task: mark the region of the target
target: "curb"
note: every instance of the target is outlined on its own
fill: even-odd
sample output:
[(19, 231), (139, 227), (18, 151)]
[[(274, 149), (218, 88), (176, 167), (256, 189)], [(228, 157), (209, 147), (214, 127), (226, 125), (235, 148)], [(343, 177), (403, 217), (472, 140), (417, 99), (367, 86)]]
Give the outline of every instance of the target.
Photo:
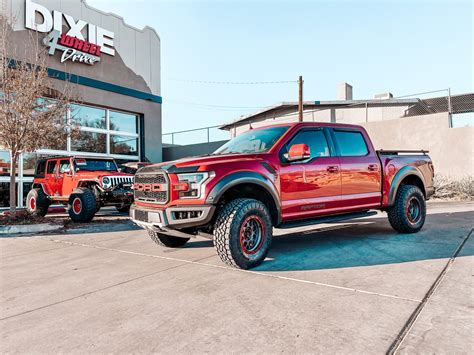
[(18, 225), (0, 226), (0, 236), (12, 234), (29, 233), (34, 233), (50, 231), (59, 229), (63, 227), (62, 225), (58, 224), (43, 223), (43, 224), (22, 225)]

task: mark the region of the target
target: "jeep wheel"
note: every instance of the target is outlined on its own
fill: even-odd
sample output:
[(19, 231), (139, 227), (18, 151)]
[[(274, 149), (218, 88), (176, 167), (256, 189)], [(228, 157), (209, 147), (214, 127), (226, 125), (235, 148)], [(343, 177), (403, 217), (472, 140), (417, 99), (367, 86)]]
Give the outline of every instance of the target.
[(252, 199), (236, 199), (226, 204), (220, 211), (217, 217), (214, 229), (214, 244), (218, 254), (222, 261), (232, 266), (243, 269), (249, 269), (257, 266), (263, 262), (269, 250), (272, 240), (272, 222), (268, 209), (262, 202)]
[(189, 240), (189, 238), (184, 238), (169, 236), (158, 232), (150, 231), (149, 230), (149, 235), (152, 240), (157, 244), (164, 247), (176, 248), (184, 246)]
[(417, 186), (409, 185), (401, 185), (398, 190), (397, 193), (394, 206), (390, 207), (387, 211), (389, 221), (393, 229), (401, 233), (416, 233), (421, 229), (425, 221), (426, 215), (426, 204), (423, 193)]
[(128, 213), (130, 209), (130, 205), (127, 205), (123, 206), (116, 206), (116, 210), (119, 212), (124, 213), (122, 212), (126, 212)]
[(75, 222), (81, 223), (85, 223), (90, 222), (93, 218), (95, 214), (97, 208), (96, 199), (94, 193), (90, 189), (84, 188), (77, 188), (70, 196), (68, 206), (68, 212), (71, 219)]
[(29, 214), (36, 216), (44, 217), (47, 214), (49, 206), (51, 203), (47, 196), (41, 188), (35, 188), (30, 190), (27, 196), (27, 210)]

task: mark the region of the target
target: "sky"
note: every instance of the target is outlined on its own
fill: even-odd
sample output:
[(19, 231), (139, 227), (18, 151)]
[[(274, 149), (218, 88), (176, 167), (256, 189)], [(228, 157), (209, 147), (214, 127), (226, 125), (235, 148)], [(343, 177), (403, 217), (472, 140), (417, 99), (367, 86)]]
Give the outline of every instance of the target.
[[(395, 97), (450, 88), (453, 94), (473, 91), (473, 3), (469, 1), (311, 1), (223, 1), (87, 0), (88, 4), (104, 11), (119, 14), (130, 25), (141, 28), (147, 25), (154, 28), (161, 38), (161, 56), (163, 133), (227, 123), (263, 108), (285, 101), (297, 101), (298, 91), (296, 81), (301, 74), (304, 80), (304, 100), (336, 100), (336, 88), (339, 83), (348, 82), (353, 86), (354, 99), (371, 99), (374, 94), (390, 91)], [(245, 82), (294, 81), (290, 83), (266, 84), (227, 84), (199, 83), (195, 81), (220, 82)]]

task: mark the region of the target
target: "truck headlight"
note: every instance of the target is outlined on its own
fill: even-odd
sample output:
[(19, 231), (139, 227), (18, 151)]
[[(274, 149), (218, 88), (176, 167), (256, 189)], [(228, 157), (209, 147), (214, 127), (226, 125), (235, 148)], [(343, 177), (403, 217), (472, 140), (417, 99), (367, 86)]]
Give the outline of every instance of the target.
[(196, 173), (191, 173), (177, 174), (178, 179), (179, 183), (174, 186), (173, 189), (178, 192), (179, 198), (188, 199), (196, 199), (201, 197), (204, 192), (205, 185), (214, 175), (213, 173), (205, 172), (198, 172)]
[(111, 184), (110, 178), (106, 177), (102, 177), (102, 185), (104, 188), (108, 188), (112, 185)]

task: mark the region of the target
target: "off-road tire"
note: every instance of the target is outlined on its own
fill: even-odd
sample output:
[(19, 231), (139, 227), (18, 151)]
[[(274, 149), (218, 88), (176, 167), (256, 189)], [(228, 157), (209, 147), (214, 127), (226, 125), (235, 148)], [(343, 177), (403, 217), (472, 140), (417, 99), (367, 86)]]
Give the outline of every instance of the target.
[(97, 208), (96, 198), (94, 194), (90, 189), (86, 188), (77, 188), (70, 196), (68, 204), (68, 212), (70, 217), (74, 222), (81, 223), (86, 223), (90, 222), (93, 218), (96, 212)]
[[(423, 194), (419, 187), (412, 185), (401, 185), (398, 189), (394, 205), (387, 210), (388, 219), (393, 229), (401, 233), (415, 233), (419, 231), (424, 224), (426, 217), (426, 202)], [(415, 203), (419, 212), (414, 220), (413, 215), (410, 213), (410, 204)]]
[(27, 212), (33, 216), (37, 216), (44, 217), (47, 213), (49, 207), (51, 203), (47, 196), (41, 188), (35, 188), (30, 190), (27, 196)]
[(125, 206), (116, 206), (116, 209), (117, 211), (122, 213), (125, 212), (129, 213), (130, 207), (132, 205), (127, 205)]
[(148, 231), (150, 238), (157, 244), (163, 247), (176, 248), (182, 247), (183, 246), (188, 242), (190, 238), (183, 238), (170, 236), (157, 232), (152, 231)]
[[(261, 264), (267, 255), (271, 245), (272, 239), (272, 222), (270, 214), (266, 206), (260, 201), (253, 199), (248, 199), (242, 198), (228, 202), (218, 213), (214, 228), (214, 245), (218, 254), (222, 261), (231, 266), (243, 269), (250, 269)], [(260, 232), (261, 238), (252, 244), (255, 249), (250, 252), (245, 252), (245, 228), (247, 221), (252, 221)]]

